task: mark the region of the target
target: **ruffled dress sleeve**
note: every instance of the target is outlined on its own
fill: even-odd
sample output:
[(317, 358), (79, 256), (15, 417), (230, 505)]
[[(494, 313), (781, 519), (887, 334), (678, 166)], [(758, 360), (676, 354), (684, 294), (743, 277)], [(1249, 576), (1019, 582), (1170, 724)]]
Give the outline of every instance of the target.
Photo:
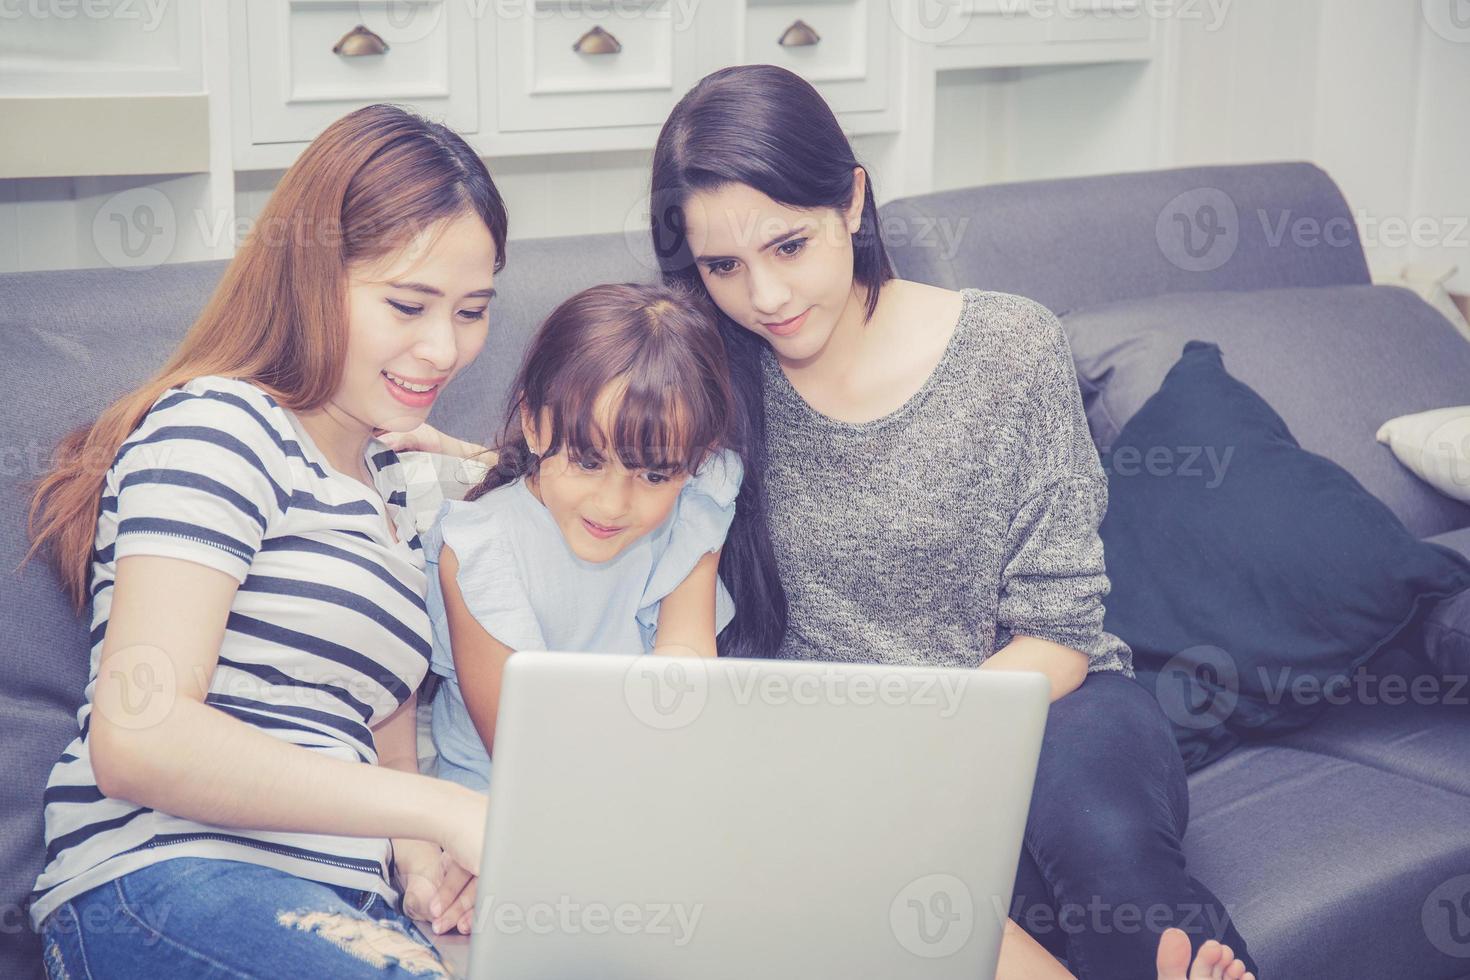
[[(738, 454), (730, 450), (722, 450), (712, 454), (682, 489), (667, 531), (656, 541), (653, 567), (636, 616), (646, 649), (652, 649), (657, 627), (660, 602), (683, 582), (703, 556), (722, 547), (735, 514), (735, 503), (743, 477), (743, 466)], [(734, 602), (722, 581), (716, 580), (716, 634), (734, 618)]]
[(455, 674), (448, 624), (439, 574), (440, 557), (445, 544), (454, 550), (459, 566), (456, 580), (467, 609), (490, 635), (512, 650), (545, 649), (546, 645), (516, 554), (511, 514), (505, 512), (503, 495), (491, 494), (472, 502), (444, 501), (425, 540), (425, 556), (428, 567), (429, 590), (428, 605), (434, 633), (432, 668), (442, 676), (453, 678)]

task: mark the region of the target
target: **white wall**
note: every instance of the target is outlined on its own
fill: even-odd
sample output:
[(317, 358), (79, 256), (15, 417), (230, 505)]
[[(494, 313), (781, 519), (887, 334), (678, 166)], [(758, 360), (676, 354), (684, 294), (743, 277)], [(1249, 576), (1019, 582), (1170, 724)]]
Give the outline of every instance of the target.
[(981, 69), (940, 73), (936, 86), (934, 188), (939, 190), (992, 183), (1138, 170), (1158, 166), (1156, 141), (1162, 64), (1142, 62)]
[(1271, 3), (1236, 1), (1213, 32), (1200, 21), (1176, 22), (1178, 71), (1166, 158), (1176, 165), (1307, 158), (1325, 169), (1338, 182), (1355, 214), (1374, 275), (1394, 274), (1406, 261), (1456, 263), (1460, 270), (1451, 288), (1470, 293), (1470, 100), (1470, 29), (1437, 33), (1425, 12), (1440, 0), (1293, 0)]
[[(639, 208), (649, 189), (652, 151), (623, 151), (615, 152), (528, 157), (487, 158), (487, 164), (508, 208), (512, 239), (536, 238), (626, 230), (629, 224), (640, 228), (647, 222)], [(236, 209), (242, 226), (258, 215), (282, 172), (253, 171), (236, 175)], [(853, 142), (860, 159), (882, 160), (877, 137), (859, 137)]]
[[(487, 163), (511, 217), (510, 233), (513, 239), (546, 237), (622, 230), (634, 205), (647, 193), (651, 153), (636, 150), (590, 154), (577, 154), (542, 157), (487, 158)], [(242, 223), (257, 216), (282, 172), (258, 171), (236, 175), (236, 207)]]
[[(168, 261), (195, 261), (215, 257), (210, 242), (209, 176), (205, 174), (34, 178), (0, 180), (0, 272), (129, 265), (142, 254), (168, 254)], [(167, 209), (169, 219), (155, 213)]]

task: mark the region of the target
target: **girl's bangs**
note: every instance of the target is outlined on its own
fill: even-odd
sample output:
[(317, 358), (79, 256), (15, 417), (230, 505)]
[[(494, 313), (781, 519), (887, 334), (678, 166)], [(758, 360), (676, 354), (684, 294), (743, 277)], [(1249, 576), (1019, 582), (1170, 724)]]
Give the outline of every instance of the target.
[(625, 468), (653, 470), (671, 473), (694, 473), (721, 435), (722, 428), (711, 405), (691, 405), (672, 386), (656, 389), (651, 386), (626, 386), (608, 405), (605, 414), (612, 417), (597, 420), (594, 405), (575, 395), (549, 407), (553, 431), (551, 454), (564, 445), (570, 459), (606, 460), (615, 456)]

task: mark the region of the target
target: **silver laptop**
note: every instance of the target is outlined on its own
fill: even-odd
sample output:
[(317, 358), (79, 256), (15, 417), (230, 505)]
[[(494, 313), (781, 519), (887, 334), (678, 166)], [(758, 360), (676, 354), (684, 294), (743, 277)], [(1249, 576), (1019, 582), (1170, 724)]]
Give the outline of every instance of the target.
[(1048, 683), (1040, 674), (795, 662), (520, 652), (507, 662), (498, 717), (491, 802), (468, 973), (473, 979), (704, 978), (941, 978), (991, 980), (1014, 879), (1048, 704)]

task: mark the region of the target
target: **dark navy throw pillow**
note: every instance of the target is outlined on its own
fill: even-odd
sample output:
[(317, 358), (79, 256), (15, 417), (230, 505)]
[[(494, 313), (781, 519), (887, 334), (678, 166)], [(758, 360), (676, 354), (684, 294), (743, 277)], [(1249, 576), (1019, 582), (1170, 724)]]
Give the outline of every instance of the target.
[(1245, 738), (1275, 735), (1306, 726), (1359, 667), (1385, 648), (1430, 604), (1470, 588), (1470, 561), (1450, 548), (1416, 539), (1389, 509), (1335, 462), (1300, 448), (1280, 416), (1257, 393), (1225, 371), (1219, 345), (1191, 340), (1159, 389), (1126, 424), (1103, 460), (1109, 479), (1109, 506), (1100, 530), (1111, 584), (1104, 626), (1131, 645), (1138, 680), (1155, 693), (1170, 719), (1190, 771), (1220, 757)]

